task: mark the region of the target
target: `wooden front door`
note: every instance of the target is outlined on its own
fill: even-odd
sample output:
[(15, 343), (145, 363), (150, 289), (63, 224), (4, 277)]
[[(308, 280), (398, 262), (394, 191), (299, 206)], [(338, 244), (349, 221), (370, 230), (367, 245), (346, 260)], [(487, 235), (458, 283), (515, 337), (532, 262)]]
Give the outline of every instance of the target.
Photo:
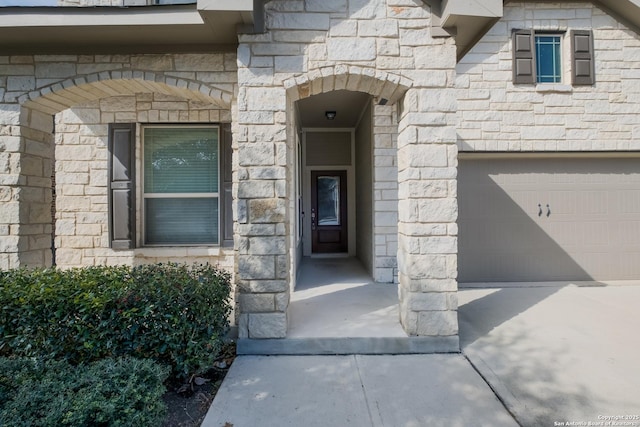
[(345, 171), (311, 171), (311, 219), (312, 253), (339, 253), (348, 251), (347, 226), (347, 175)]

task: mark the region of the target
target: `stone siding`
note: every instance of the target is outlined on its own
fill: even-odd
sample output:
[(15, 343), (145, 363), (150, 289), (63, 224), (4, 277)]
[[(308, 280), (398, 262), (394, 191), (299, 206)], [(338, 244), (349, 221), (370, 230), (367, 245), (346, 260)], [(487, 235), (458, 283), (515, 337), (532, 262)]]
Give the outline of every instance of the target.
[[(590, 2), (535, 3), (510, 2), (504, 9), (504, 16), (457, 65), (458, 111), (458, 145), (461, 151), (619, 151), (640, 150), (640, 36)], [(512, 49), (511, 35), (513, 29), (535, 29), (567, 32), (563, 46), (563, 84), (513, 85), (512, 80)], [(595, 86), (570, 86), (568, 32), (573, 29), (592, 29), (594, 36)]]
[(398, 219), (398, 176), (397, 153), (397, 121), (396, 106), (383, 106), (375, 105), (374, 110), (374, 123), (373, 130), (374, 138), (373, 147), (374, 169), (374, 195), (373, 199), (374, 221), (374, 281), (385, 283), (397, 283)]
[[(232, 96), (236, 92), (237, 68), (235, 53), (214, 54), (138, 55), (64, 55), (0, 56), (0, 199), (3, 203), (0, 219), (0, 268), (51, 265), (51, 217), (51, 179), (55, 145), (57, 198), (56, 203), (56, 240), (58, 264), (65, 267), (106, 263), (134, 263), (167, 260), (207, 260), (229, 267), (233, 265), (232, 250), (185, 248), (172, 249), (149, 248), (132, 251), (110, 251), (107, 236), (107, 200), (106, 191), (107, 169), (106, 145), (107, 124), (111, 122), (168, 123), (204, 123), (231, 122)], [(54, 114), (56, 118), (54, 145)]]
[[(131, 122), (147, 124), (170, 123), (174, 124), (230, 122), (231, 118), (228, 110), (213, 109), (208, 105), (175, 96), (156, 93), (146, 93), (126, 96), (115, 96), (70, 108), (56, 115), (55, 136), (56, 214), (55, 232), (56, 262), (58, 266), (65, 268), (91, 265), (132, 264), (155, 262), (206, 262), (220, 265), (233, 272), (233, 249), (198, 247), (176, 247), (138, 248), (127, 251), (109, 249), (107, 191), (107, 163), (108, 159), (107, 144), (108, 123)], [(138, 127), (136, 147), (137, 195), (137, 241), (141, 243), (142, 217), (142, 145), (140, 127)]]
[[(430, 33), (430, 9), (424, 3), (407, 0), (276, 0), (265, 3), (267, 33), (241, 36), (238, 52), (239, 78), (238, 112), (239, 186), (234, 194), (238, 196), (239, 263), (241, 298), (240, 335), (252, 338), (276, 338), (285, 336), (287, 325), (286, 309), (289, 298), (288, 271), (291, 257), (278, 249), (291, 233), (287, 207), (295, 196), (279, 170), (292, 166), (294, 137), (286, 133), (285, 113), (288, 103), (317, 94), (342, 89), (361, 91), (373, 95), (375, 102), (388, 102), (389, 107), (378, 108), (374, 115), (374, 150), (390, 150), (380, 156), (373, 172), (379, 198), (375, 203), (380, 211), (376, 250), (388, 260), (394, 247), (398, 247), (401, 317), (405, 329), (410, 335), (457, 336), (456, 273), (456, 177), (457, 158), (455, 127), (456, 96), (453, 89), (455, 74), (455, 46), (451, 38), (433, 39)], [(269, 252), (255, 253), (249, 239), (266, 226), (277, 229)], [(266, 186), (254, 177), (256, 168), (273, 170), (273, 186)], [(398, 242), (393, 241), (391, 228), (380, 230), (397, 214)], [(395, 122), (391, 106), (403, 96), (403, 115)], [(393, 150), (394, 135), (397, 135), (397, 150)], [(393, 270), (384, 270), (386, 276), (393, 275)], [(256, 191), (245, 193), (243, 186)]]
[[(455, 43), (452, 37), (434, 38), (431, 34), (431, 13), (427, 3), (410, 0), (273, 0), (265, 3), (266, 33), (241, 35), (237, 54), (165, 55), (75, 55), (0, 57), (0, 122), (8, 147), (0, 157), (1, 197), (18, 201), (0, 218), (0, 233), (6, 233), (6, 266), (47, 265), (45, 242), (50, 239), (51, 165), (54, 143), (52, 115), (56, 115), (55, 155), (58, 187), (56, 236), (60, 261), (66, 265), (121, 262), (133, 263), (181, 257), (222, 259), (225, 264), (233, 262), (237, 279), (240, 337), (277, 338), (286, 337), (288, 305), (296, 259), (292, 249), (296, 195), (293, 177), (296, 139), (291, 111), (299, 99), (342, 89), (367, 93), (373, 98), (372, 159), (374, 274), (381, 280), (399, 282), (401, 323), (409, 335), (428, 336), (447, 343), (451, 351), (457, 350), (457, 235)], [(144, 248), (115, 254), (106, 248), (105, 231), (106, 186), (105, 132), (108, 121), (159, 123), (228, 120), (233, 121), (233, 146), (234, 251)]]

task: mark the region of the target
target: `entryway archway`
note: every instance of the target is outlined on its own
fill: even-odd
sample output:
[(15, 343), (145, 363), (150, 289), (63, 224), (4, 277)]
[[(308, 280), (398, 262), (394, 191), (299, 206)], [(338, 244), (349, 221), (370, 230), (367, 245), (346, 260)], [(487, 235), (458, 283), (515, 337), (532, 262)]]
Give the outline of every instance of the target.
[(380, 82), (370, 75), (325, 77), (320, 85), (316, 80), (289, 90), (292, 111), (289, 128), (296, 137), (292, 144), (296, 170), (291, 188), (296, 210), (291, 214), (292, 226), (297, 232), (292, 241), (294, 248), (291, 302), (288, 309), (289, 325), (287, 337), (292, 339), (333, 337), (364, 339), (390, 337), (407, 338), (400, 324), (397, 284), (397, 233), (398, 203), (397, 154), (396, 150), (398, 114), (397, 105), (384, 97), (396, 92), (393, 102), (407, 89), (395, 90), (388, 80)]

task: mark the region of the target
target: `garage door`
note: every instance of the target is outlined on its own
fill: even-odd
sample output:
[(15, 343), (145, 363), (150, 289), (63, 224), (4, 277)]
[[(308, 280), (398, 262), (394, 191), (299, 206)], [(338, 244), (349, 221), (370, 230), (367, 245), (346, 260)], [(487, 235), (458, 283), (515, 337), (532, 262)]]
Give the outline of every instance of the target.
[(461, 159), (459, 169), (459, 282), (512, 281), (599, 280), (617, 280), (640, 279), (640, 158), (567, 158), (515, 159)]

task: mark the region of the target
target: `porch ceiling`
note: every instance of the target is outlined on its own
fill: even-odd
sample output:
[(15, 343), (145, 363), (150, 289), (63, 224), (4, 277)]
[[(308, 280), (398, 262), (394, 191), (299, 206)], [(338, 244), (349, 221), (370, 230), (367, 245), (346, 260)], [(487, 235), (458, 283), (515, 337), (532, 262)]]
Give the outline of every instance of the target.
[(196, 4), (147, 6), (133, 7), (0, 7), (0, 53), (5, 54), (68, 54), (186, 52), (204, 52), (236, 49), (238, 27), (253, 27), (253, 0), (219, 1), (201, 0)]
[[(370, 95), (365, 93), (345, 90), (339, 90), (308, 97), (297, 102), (298, 117), (301, 127), (306, 128), (352, 128), (356, 127), (368, 102), (370, 102)], [(336, 111), (335, 119), (329, 121), (325, 116), (325, 111)]]

